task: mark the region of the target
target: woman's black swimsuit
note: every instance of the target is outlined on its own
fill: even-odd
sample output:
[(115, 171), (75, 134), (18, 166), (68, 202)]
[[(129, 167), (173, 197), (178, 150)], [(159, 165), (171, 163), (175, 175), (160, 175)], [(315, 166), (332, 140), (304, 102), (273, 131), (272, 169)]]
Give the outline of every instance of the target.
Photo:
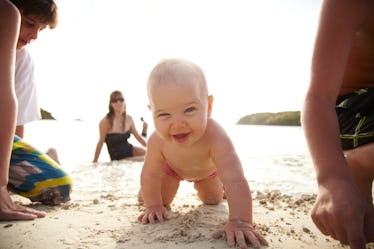
[(130, 130), (124, 133), (108, 133), (105, 140), (111, 160), (120, 160), (128, 157), (132, 157), (133, 156), (133, 152), (132, 150), (133, 146), (127, 141), (129, 138), (131, 134)]

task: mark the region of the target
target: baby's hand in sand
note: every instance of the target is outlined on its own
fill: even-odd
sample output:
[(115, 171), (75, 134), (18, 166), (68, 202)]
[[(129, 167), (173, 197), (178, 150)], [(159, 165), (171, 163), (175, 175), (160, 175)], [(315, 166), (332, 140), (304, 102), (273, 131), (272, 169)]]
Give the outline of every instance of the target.
[(217, 239), (221, 237), (226, 238), (228, 246), (231, 247), (235, 246), (235, 242), (238, 247), (242, 249), (248, 248), (247, 247), (246, 241), (250, 242), (254, 248), (260, 248), (262, 245), (267, 246), (268, 244), (264, 237), (258, 232), (254, 229), (252, 225), (246, 222), (239, 220), (231, 220), (225, 225), (223, 230), (220, 230), (212, 234), (213, 238)]
[(152, 206), (147, 208), (138, 218), (138, 220), (144, 224), (150, 223), (153, 224), (158, 220), (158, 221), (162, 222), (169, 219), (169, 214), (167, 209), (162, 205), (155, 205), (157, 206)]

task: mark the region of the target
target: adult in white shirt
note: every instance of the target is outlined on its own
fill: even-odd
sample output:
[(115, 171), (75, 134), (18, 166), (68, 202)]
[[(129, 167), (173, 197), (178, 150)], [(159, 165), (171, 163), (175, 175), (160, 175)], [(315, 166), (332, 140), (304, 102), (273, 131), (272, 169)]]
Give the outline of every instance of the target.
[[(7, 189), (15, 193), (30, 199), (31, 201), (54, 205), (70, 200), (70, 194), (72, 187), (72, 180), (68, 174), (64, 172), (56, 159), (51, 154), (39, 152), (15, 133), (13, 140), (13, 145), (9, 165), (9, 169)], [(18, 67), (14, 73), (16, 82), (14, 88), (18, 89), (18, 99), (20, 107), (18, 113), (19, 117), (18, 124), (22, 125), (35, 119), (39, 118), (39, 108), (37, 107), (35, 83), (33, 79), (33, 65), (30, 57), (24, 47), (38, 37), (38, 33), (45, 28), (54, 28), (57, 24), (57, 7), (54, 0), (10, 0), (18, 9), (21, 16), (21, 22), (16, 49), (19, 56), (17, 62), (12, 65)]]
[(44, 212), (39, 211), (19, 205), (13, 202), (8, 191), (10, 161), (12, 150), (12, 138), (14, 133), (17, 108), (17, 101), (14, 90), (14, 69), (17, 40), (19, 33), (21, 19), (20, 14), (16, 7), (6, 0), (0, 0), (0, 86), (0, 112), (3, 116), (0, 120), (0, 220), (27, 220), (45, 216)]

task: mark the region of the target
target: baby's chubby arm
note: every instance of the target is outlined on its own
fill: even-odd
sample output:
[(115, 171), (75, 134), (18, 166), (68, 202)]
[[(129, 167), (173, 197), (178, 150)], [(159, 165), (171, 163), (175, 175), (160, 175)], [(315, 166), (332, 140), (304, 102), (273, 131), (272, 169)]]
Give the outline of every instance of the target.
[(246, 244), (246, 240), (250, 241), (255, 248), (259, 248), (262, 245), (267, 245), (267, 242), (262, 235), (253, 228), (252, 211), (252, 198), (248, 183), (245, 177), (240, 160), (230, 139), (222, 128), (216, 131), (213, 139), (211, 155), (216, 166), (221, 180), (225, 188), (225, 191), (229, 207), (229, 219), (223, 229), (214, 233), (213, 237), (218, 238), (223, 235), (226, 235), (227, 242), (230, 247), (235, 245), (235, 243), (241, 248), (247, 248)]
[(162, 168), (164, 161), (160, 149), (161, 145), (159, 139), (156, 134), (152, 134), (148, 141), (148, 146), (146, 155), (144, 163), (141, 174), (141, 192), (144, 202), (146, 209), (137, 219), (144, 224), (150, 223), (153, 224), (157, 220), (161, 222), (169, 218), (167, 209), (163, 205), (161, 190), (163, 170)]

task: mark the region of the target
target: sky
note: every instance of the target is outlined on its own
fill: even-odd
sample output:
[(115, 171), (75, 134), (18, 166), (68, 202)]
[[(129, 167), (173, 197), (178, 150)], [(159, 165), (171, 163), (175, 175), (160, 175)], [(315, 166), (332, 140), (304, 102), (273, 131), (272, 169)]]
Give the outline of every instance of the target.
[(223, 123), (234, 124), (243, 116), (259, 112), (272, 112), (300, 110), (309, 80), (311, 57), (318, 20), (321, 0), (138, 0), (57, 0), (59, 11), (59, 25), (53, 30), (43, 30), (36, 41), (29, 45), (29, 50), (34, 58), (40, 106), (50, 112), (59, 120), (70, 120), (77, 119), (98, 121), (107, 113), (110, 93), (115, 90), (122, 91), (126, 100), (128, 113), (135, 119), (143, 116), (151, 123), (151, 114), (147, 107), (148, 102), (146, 90), (146, 84), (149, 73), (160, 60), (166, 58), (182, 58), (190, 60), (199, 65), (204, 71), (208, 82), (210, 94), (214, 95), (213, 112), (212, 117)]

